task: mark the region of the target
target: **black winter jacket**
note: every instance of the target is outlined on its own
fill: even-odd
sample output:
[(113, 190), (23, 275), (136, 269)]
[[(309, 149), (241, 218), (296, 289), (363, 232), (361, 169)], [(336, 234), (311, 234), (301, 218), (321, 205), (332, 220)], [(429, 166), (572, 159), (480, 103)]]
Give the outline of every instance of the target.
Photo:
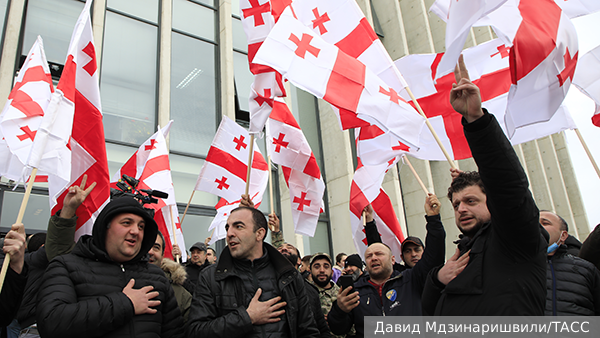
[[(275, 337), (318, 337), (319, 333), (316, 326), (305, 289), (305, 282), (288, 260), (269, 244), (263, 243), (264, 256), (253, 261), (241, 261), (233, 259), (228, 247), (224, 249), (217, 264), (213, 264), (202, 272), (194, 294), (187, 327), (188, 337), (224, 337), (228, 338), (243, 337), (260, 337), (264, 336)], [(253, 326), (246, 309), (259, 286), (263, 291), (259, 301), (265, 301), (279, 295), (286, 302), (285, 313), (278, 323)]]
[(383, 286), (381, 299), (377, 289), (370, 283), (368, 275), (362, 276), (354, 283), (354, 288), (359, 292), (360, 304), (349, 313), (343, 313), (335, 300), (328, 315), (328, 323), (333, 333), (339, 335), (348, 333), (354, 324), (357, 337), (364, 337), (364, 316), (418, 316), (422, 313), (421, 304), (421, 296), (428, 273), (432, 268), (444, 262), (445, 250), (445, 232), (439, 215), (434, 216), (426, 216), (427, 226), (426, 246), (421, 259), (412, 269), (407, 269), (402, 272), (393, 271), (391, 277)]
[[(111, 260), (104, 246), (108, 224), (113, 216), (123, 212), (112, 204), (118, 200), (122, 203), (129, 203), (124, 196), (110, 202), (103, 210), (94, 224), (93, 237), (88, 235), (82, 236), (71, 253), (57, 257), (48, 266), (38, 296), (37, 313), (38, 327), (42, 337), (183, 337), (183, 321), (173, 291), (168, 280), (160, 268), (148, 263), (148, 251), (153, 246), (158, 230), (156, 224), (149, 215), (145, 216), (146, 225), (140, 251), (132, 260), (120, 264)], [(152, 300), (160, 300), (160, 305), (153, 307), (158, 311), (154, 314), (135, 315), (133, 303), (122, 291), (132, 278), (135, 279), (134, 290), (150, 285), (160, 294)], [(133, 200), (128, 206), (134, 208), (141, 205)]]
[(308, 281), (304, 279), (305, 283), (305, 290), (307, 295), (309, 299), (310, 305), (316, 324), (317, 328), (319, 332), (319, 338), (325, 338), (332, 337), (331, 332), (328, 325), (321, 308), (321, 303), (319, 293), (316, 286), (312, 284)]
[(600, 270), (600, 224), (598, 224), (592, 232), (591, 232), (582, 245), (579, 253), (579, 257), (584, 259), (592, 263)]
[(547, 240), (543, 236), (542, 228), (539, 223), (539, 211), (529, 191), (527, 177), (512, 147), (494, 116), (486, 112), (484, 116), (469, 124), (463, 119), (464, 132), (477, 165), (487, 196), (487, 206), (491, 216), (491, 221), (483, 225), (473, 238), (463, 237), (458, 246), (462, 254), (471, 249), (469, 263), (462, 272), (445, 286), (437, 280), (438, 267), (430, 272), (423, 294), (423, 314), (428, 315), (445, 315), (482, 316), (505, 315), (543, 315), (546, 293), (545, 285)]
[[(21, 302), (28, 277), (28, 267), (25, 263), (23, 269), (19, 275), (12, 268), (8, 267), (4, 282), (3, 287), (0, 293), (0, 328), (9, 325), (15, 316)], [(2, 258), (0, 261), (0, 267), (4, 260), (4, 255), (0, 250), (0, 255)]]
[(600, 273), (592, 263), (568, 253), (567, 246), (561, 245), (557, 250), (553, 256), (548, 256), (546, 309), (544, 313), (548, 316), (566, 316), (570, 315), (591, 316), (596, 316), (600, 315)]

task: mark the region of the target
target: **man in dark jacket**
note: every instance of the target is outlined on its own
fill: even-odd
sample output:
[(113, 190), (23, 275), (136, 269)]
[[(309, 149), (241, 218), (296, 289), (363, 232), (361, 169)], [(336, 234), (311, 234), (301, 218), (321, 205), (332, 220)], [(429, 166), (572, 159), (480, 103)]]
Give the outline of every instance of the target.
[(412, 269), (407, 269), (401, 273), (393, 269), (395, 259), (389, 247), (382, 243), (375, 243), (369, 246), (365, 252), (366, 269), (369, 276), (364, 276), (354, 283), (355, 292), (349, 288), (340, 291), (328, 315), (328, 322), (333, 333), (338, 335), (347, 333), (354, 323), (357, 337), (364, 337), (364, 316), (418, 316), (422, 313), (421, 306), (421, 295), (424, 283), (430, 270), (444, 261), (445, 247), (445, 234), (439, 213), (440, 209), (440, 203), (435, 195), (431, 194), (426, 199), (425, 207), (427, 224), (426, 247), (421, 260), (418, 261)]
[(600, 315), (600, 273), (592, 263), (568, 253), (568, 247), (564, 244), (568, 237), (568, 225), (564, 219), (549, 211), (541, 211), (540, 216), (540, 222), (548, 232), (550, 237), (548, 250), (547, 291), (545, 315), (550, 316), (564, 316), (568, 315), (595, 316)]
[(148, 263), (148, 252), (153, 245), (157, 234), (158, 228), (153, 219), (137, 200), (129, 197), (119, 197), (108, 203), (100, 213), (93, 226), (92, 236), (86, 235), (82, 236), (71, 253), (54, 259), (48, 267), (38, 296), (37, 315), (39, 330), (42, 336), (55, 337), (82, 337), (86, 336), (105, 337), (183, 337), (183, 322), (171, 286), (160, 268)]
[(489, 316), (496, 315), (544, 315), (547, 240), (542, 235), (543, 230), (539, 224), (539, 212), (528, 188), (527, 177), (511, 145), (494, 117), (482, 109), (479, 89), (470, 80), (461, 55), (455, 74), (458, 84), (452, 87), (450, 98), (453, 108), (464, 116), (462, 120), (464, 132), (479, 172), (461, 173), (453, 180), (448, 196), (454, 207), (456, 224), (463, 234), (455, 254), (443, 267), (433, 269), (428, 277), (422, 299), (424, 315), (437, 315)]
[(598, 224), (592, 232), (588, 236), (582, 245), (579, 253), (579, 257), (584, 259), (592, 263), (600, 270), (600, 224)]
[(202, 272), (193, 299), (187, 329), (188, 337), (225, 337), (229, 338), (242, 337), (317, 337), (318, 333), (305, 290), (305, 283), (298, 272), (287, 259), (271, 246), (263, 242), (267, 232), (267, 223), (263, 214), (254, 208), (240, 207), (231, 212), (226, 225), (227, 235), (227, 246), (223, 251), (217, 264), (211, 265)]
[[(5, 237), (2, 250), (3, 254), (11, 254), (10, 262), (0, 295), (0, 327), (3, 327), (11, 323), (16, 314), (19, 307), (24, 290), (28, 271), (27, 266), (24, 261), (25, 247), (25, 232), (23, 224), (13, 224), (10, 230)], [(1, 258), (0, 264), (4, 263), (5, 256)]]
[[(189, 260), (185, 264), (185, 268), (188, 275), (188, 282), (186, 282), (186, 286), (189, 285), (195, 286), (203, 269), (210, 265), (210, 263), (206, 261), (207, 247), (205, 243), (201, 242), (197, 242), (190, 247), (191, 256)], [(193, 289), (188, 291), (193, 294)]]

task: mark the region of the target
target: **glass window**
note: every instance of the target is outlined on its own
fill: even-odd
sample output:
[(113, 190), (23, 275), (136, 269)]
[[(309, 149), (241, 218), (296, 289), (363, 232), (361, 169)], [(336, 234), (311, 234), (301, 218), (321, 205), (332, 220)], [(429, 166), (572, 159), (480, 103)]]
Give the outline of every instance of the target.
[(159, 4), (159, 0), (129, 0), (125, 1), (121, 0), (107, 0), (107, 7), (113, 9), (120, 11), (124, 13), (130, 14), (149, 21), (154, 23), (158, 23)]
[[(34, 230), (46, 230), (50, 214), (49, 200), (47, 195), (42, 195), (31, 193), (24, 216), (23, 221), (27, 232), (38, 232)], [(0, 227), (10, 229), (17, 219), (18, 214), (24, 194), (19, 192), (4, 191), (2, 201), (2, 211), (0, 221)]]
[[(327, 229), (328, 223), (326, 222), (319, 221), (316, 229), (314, 237), (310, 237), (303, 235), (303, 244), (305, 254), (311, 254), (315, 253), (320, 252), (330, 253), (329, 238)], [(286, 236), (290, 236), (290, 234), (286, 234)]]
[(231, 0), (231, 9), (232, 15), (233, 15), (239, 18), (240, 16), (240, 0)]
[[(215, 0), (192, 0), (190, 1), (195, 2), (203, 4), (210, 6), (214, 8), (215, 6)], [(231, 2), (236, 1), (234, 0)]]
[(254, 78), (253, 74), (249, 70), (248, 58), (246, 54), (234, 52), (233, 54), (234, 60), (234, 74), (235, 82), (239, 104), (240, 110), (248, 112), (249, 110), (249, 99), (251, 88)]
[(157, 27), (107, 11), (106, 17), (100, 86), (106, 139), (130, 143), (138, 145), (144, 142), (155, 131), (156, 105), (157, 66)]
[(135, 147), (129, 146), (119, 145), (112, 143), (107, 142), (106, 147), (108, 163), (109, 171), (109, 176), (111, 180), (115, 174), (129, 159), (138, 149)]
[(217, 84), (215, 72), (215, 61), (216, 49), (214, 45), (173, 32), (172, 39), (171, 86), (171, 117), (174, 121), (170, 138), (170, 150), (199, 155), (206, 155), (216, 131), (218, 125), (217, 118), (216, 91)]
[(21, 55), (26, 55), (38, 36), (41, 35), (44, 41), (44, 49), (48, 61), (64, 65), (66, 58), (71, 37), (75, 24), (84, 6), (84, 3), (72, 0), (68, 1), (62, 0), (28, 0), (26, 19), (24, 34), (24, 38)]
[(240, 51), (247, 52), (247, 48), (248, 44), (247, 41), (247, 37), (240, 19), (232, 18), (233, 34), (233, 49)]
[[(187, 204), (195, 186), (201, 168), (204, 163), (204, 160), (174, 154), (170, 154), (170, 161), (172, 174), (172, 178), (176, 195), (176, 201), (179, 203)], [(209, 193), (199, 191), (195, 191), (191, 204), (214, 207), (218, 201), (218, 197)]]
[[(189, 249), (194, 243), (199, 242), (204, 242), (205, 239), (210, 236), (212, 231), (210, 233), (208, 229), (214, 217), (213, 216), (209, 216), (193, 215), (188, 213), (185, 217), (184, 221), (181, 225), (183, 234), (185, 239), (185, 249), (189, 254)], [(179, 210), (180, 212), (180, 218), (183, 214), (183, 210)], [(179, 243), (181, 249), (183, 249), (181, 244)]]
[(172, 23), (173, 29), (200, 37), (215, 41), (215, 11), (186, 0), (173, 0), (173, 18)]

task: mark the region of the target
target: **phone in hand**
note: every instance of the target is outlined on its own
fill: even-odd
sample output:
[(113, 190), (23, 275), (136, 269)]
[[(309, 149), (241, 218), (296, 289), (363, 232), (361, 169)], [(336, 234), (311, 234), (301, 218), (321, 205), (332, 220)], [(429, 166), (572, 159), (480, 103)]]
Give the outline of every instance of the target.
[(351, 275), (343, 275), (339, 277), (338, 282), (342, 290), (346, 289), (348, 287), (353, 287), (354, 283), (353, 278)]

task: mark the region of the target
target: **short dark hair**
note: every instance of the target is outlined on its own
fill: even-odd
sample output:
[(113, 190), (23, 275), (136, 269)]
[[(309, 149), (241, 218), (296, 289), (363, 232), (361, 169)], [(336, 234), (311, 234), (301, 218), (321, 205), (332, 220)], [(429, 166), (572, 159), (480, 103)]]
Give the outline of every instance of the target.
[(206, 249), (209, 250), (213, 251), (213, 253), (216, 257), (216, 252), (213, 248), (209, 247)]
[(304, 255), (306, 256), (302, 257), (301, 261), (306, 264), (308, 265), (310, 264), (310, 260), (312, 257), (312, 255)]
[(341, 262), (343, 256), (347, 256), (346, 254), (342, 252), (342, 253), (337, 254), (335, 258), (336, 260), (336, 264)]
[(540, 212), (548, 212), (553, 214), (558, 217), (561, 222), (561, 225), (560, 230), (569, 232), (568, 225), (565, 219), (559, 215), (551, 211), (547, 210), (540, 210)]
[(232, 210), (230, 214), (240, 210), (249, 210), (252, 214), (254, 225), (253, 231), (255, 232), (259, 230), (260, 228), (264, 228), (266, 232), (265, 235), (266, 238), (266, 233), (268, 233), (268, 226), (265, 215), (260, 211), (258, 209), (242, 206), (241, 206)]
[(45, 244), (46, 238), (46, 233), (44, 232), (39, 232), (34, 234), (30, 237), (30, 238), (27, 245), (27, 250), (30, 252), (34, 252), (40, 248), (41, 246)]
[(158, 231), (157, 234), (161, 238), (162, 242), (162, 253), (164, 256), (165, 248), (165, 238), (161, 232), (162, 231)]
[(475, 171), (468, 172), (462, 172), (452, 181), (451, 185), (448, 189), (448, 198), (452, 204), (452, 197), (454, 193), (461, 191), (466, 188), (472, 186), (479, 186), (483, 193), (486, 194), (485, 188), (481, 179), (479, 172)]

